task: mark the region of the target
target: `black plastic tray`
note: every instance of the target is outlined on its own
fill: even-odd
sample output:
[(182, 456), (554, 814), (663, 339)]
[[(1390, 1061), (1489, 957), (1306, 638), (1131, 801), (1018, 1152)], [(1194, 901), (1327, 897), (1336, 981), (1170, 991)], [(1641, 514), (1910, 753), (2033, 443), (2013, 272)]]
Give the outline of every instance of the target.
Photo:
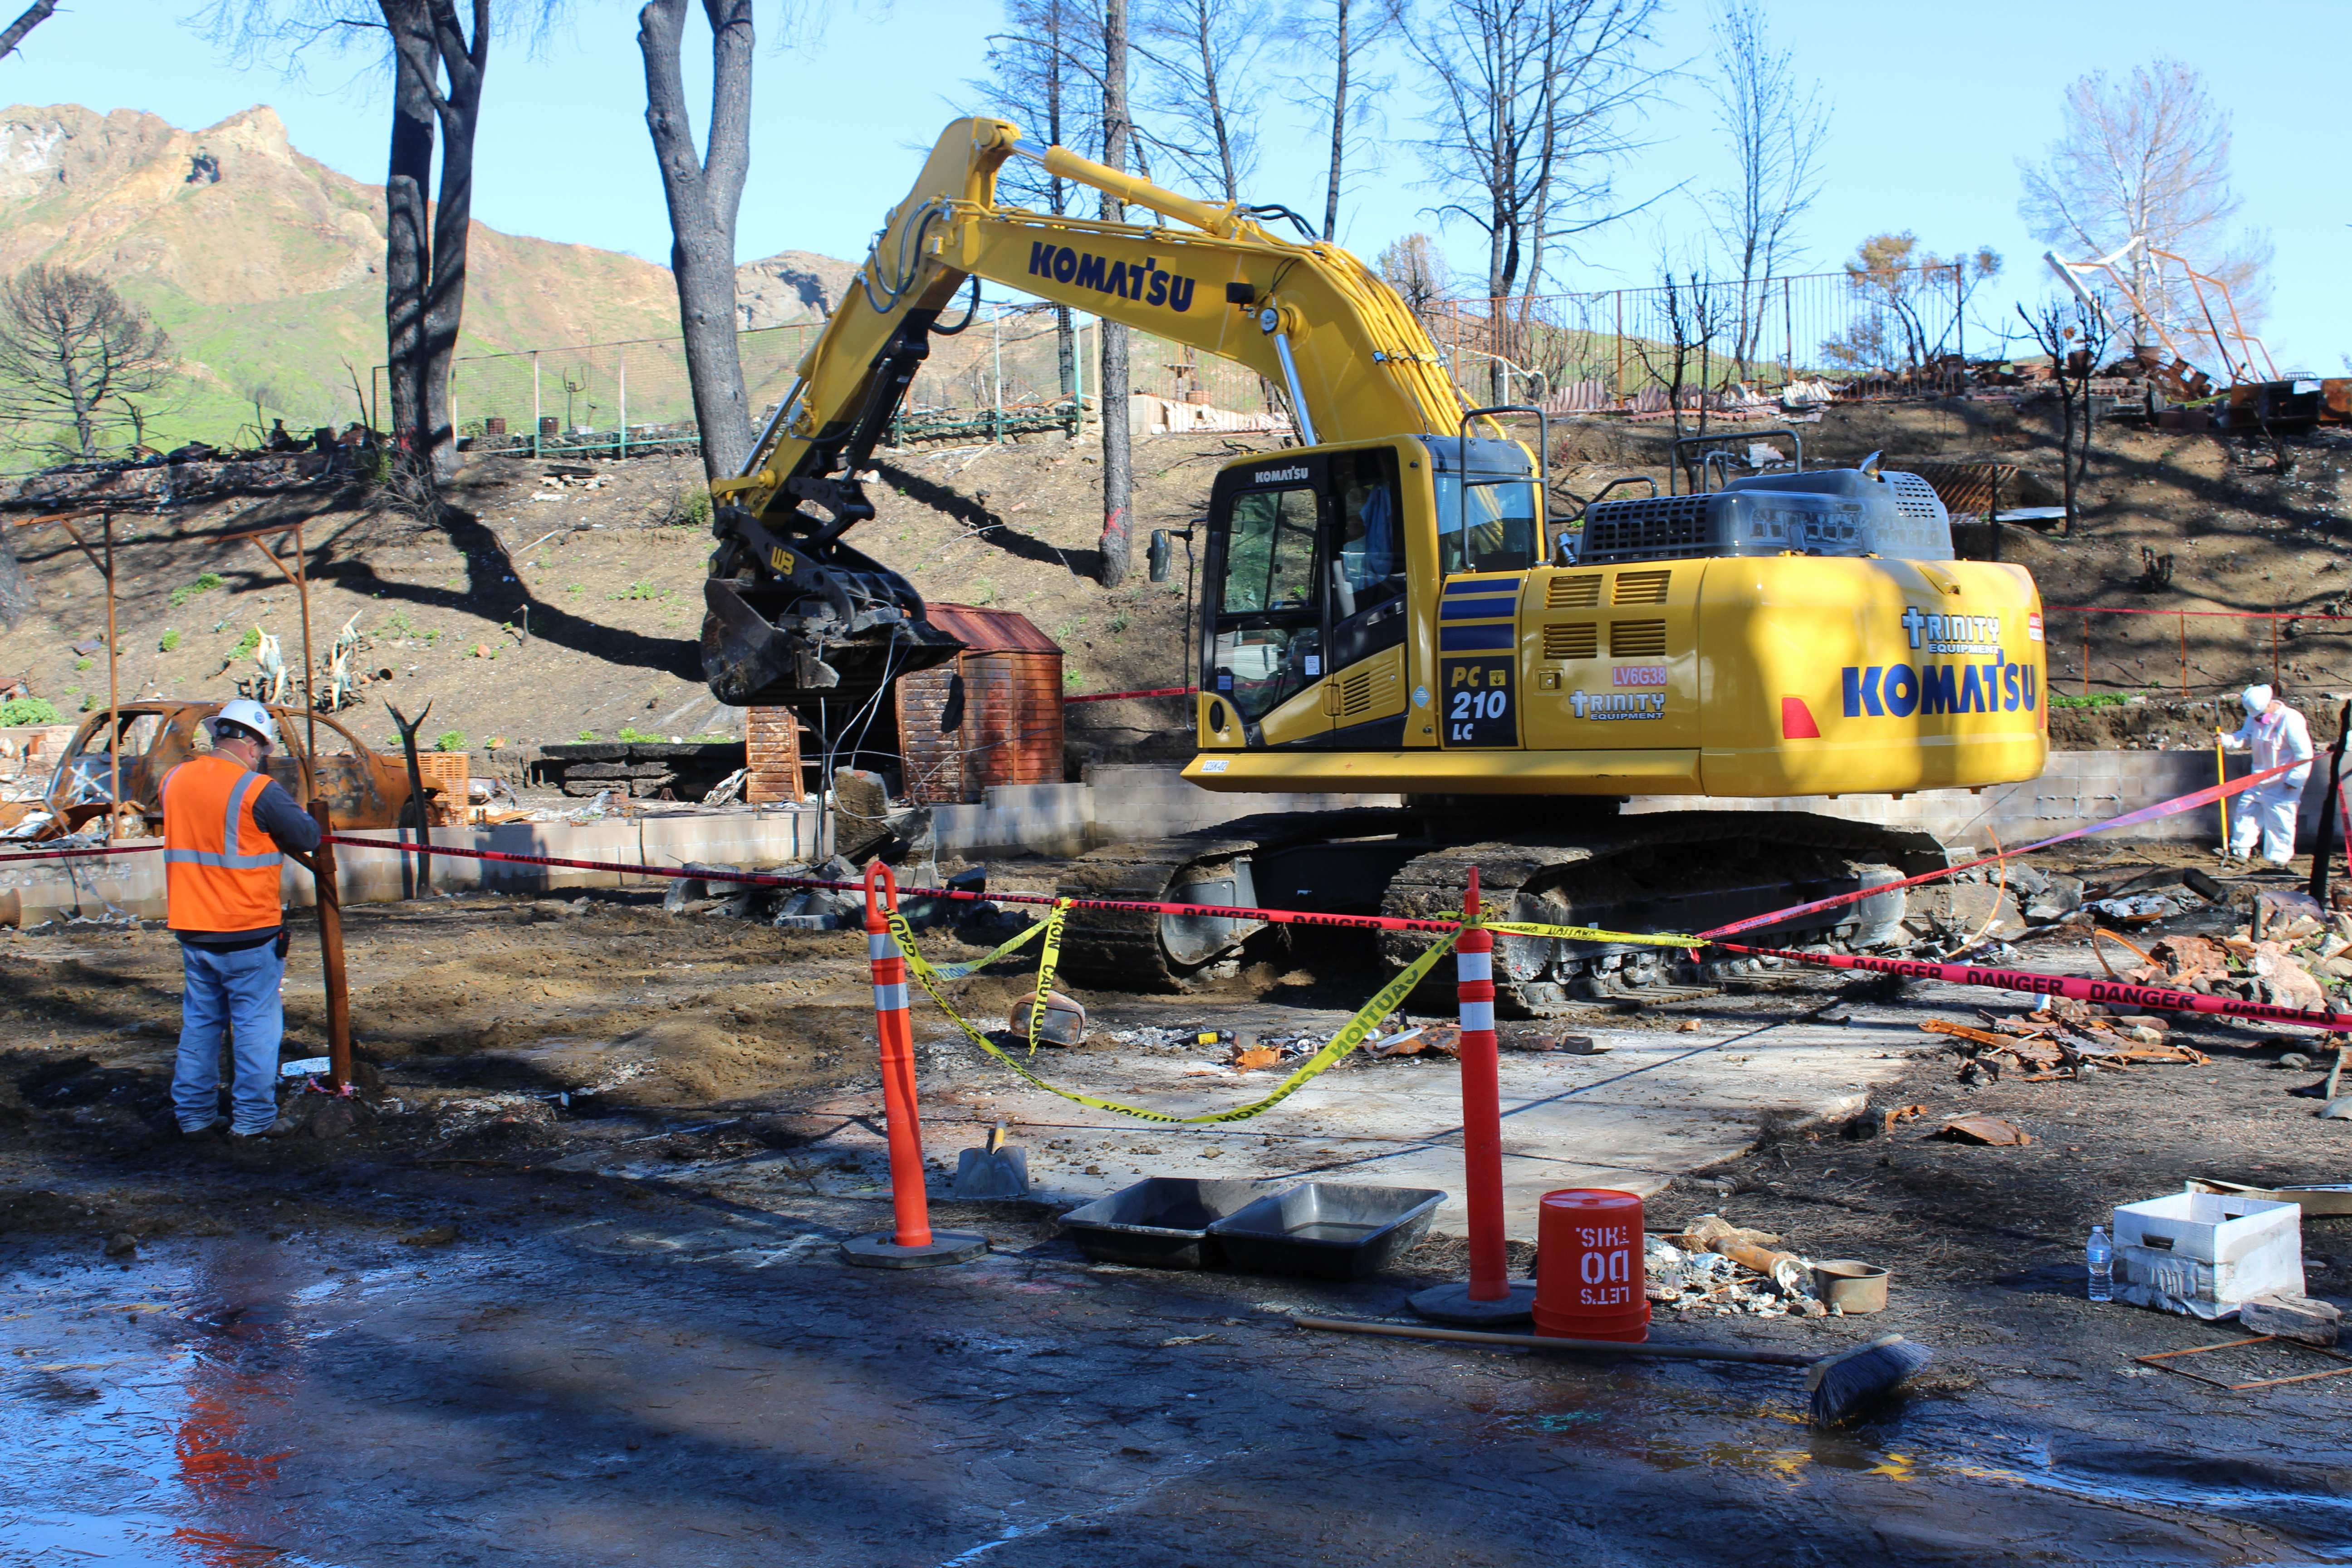
[(1101, 1261), (1162, 1268), (1214, 1268), (1222, 1259), (1209, 1230), (1213, 1223), (1242, 1211), (1267, 1194), (1266, 1184), (1255, 1181), (1151, 1177), (1061, 1215), (1062, 1228), (1089, 1258)]
[(1228, 1266), (1237, 1271), (1351, 1281), (1376, 1273), (1419, 1242), (1445, 1196), (1444, 1191), (1313, 1183), (1263, 1197), (1210, 1226), (1210, 1234)]

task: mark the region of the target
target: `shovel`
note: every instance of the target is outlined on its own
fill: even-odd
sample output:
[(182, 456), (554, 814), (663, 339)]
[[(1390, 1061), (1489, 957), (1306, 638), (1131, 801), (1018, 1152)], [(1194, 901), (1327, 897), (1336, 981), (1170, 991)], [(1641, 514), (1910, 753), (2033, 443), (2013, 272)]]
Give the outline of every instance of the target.
[(950, 1194), (957, 1200), (981, 1200), (1026, 1197), (1030, 1189), (1024, 1151), (1004, 1146), (1004, 1126), (1001, 1122), (991, 1129), (984, 1147), (960, 1151), (957, 1174)]

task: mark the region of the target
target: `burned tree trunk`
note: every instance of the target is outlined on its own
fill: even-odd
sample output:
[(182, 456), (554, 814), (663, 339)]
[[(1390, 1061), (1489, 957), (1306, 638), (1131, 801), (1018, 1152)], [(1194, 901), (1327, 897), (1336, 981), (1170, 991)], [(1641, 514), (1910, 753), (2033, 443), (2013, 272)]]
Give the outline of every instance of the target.
[[(388, 180), (387, 309), (388, 367), (394, 407), (394, 435), (407, 475), (424, 486), (436, 486), (455, 472), (457, 435), (450, 417), (447, 383), (464, 310), (474, 147), (489, 36), (489, 0), (475, 0), (469, 35), (453, 0), (379, 0), (395, 56), (394, 125)], [(438, 190), (433, 188), (431, 161), (436, 135), (442, 150)]]
[[(425, 428), (422, 343), (431, 257), (429, 225), (432, 157), (436, 140), (435, 112), (425, 75), (408, 50), (395, 50), (392, 140), (386, 184), (387, 215), (386, 292), (387, 380), (394, 447), (406, 458), (422, 459), (417, 433)], [(388, 25), (397, 29), (420, 29), (425, 11), (422, 0), (402, 0), (383, 6)]]
[(750, 455), (752, 436), (736, 333), (734, 234), (749, 159), (749, 121), (754, 37), (751, 0), (703, 0), (713, 36), (712, 109), (706, 152), (698, 157), (682, 82), (680, 47), (688, 0), (652, 0), (640, 11), (639, 46), (644, 58), (647, 96), (646, 120), (662, 177), (673, 229), (672, 271), (678, 295), (686, 358), (706, 473), (710, 479), (734, 475)]
[(4, 531), (0, 531), (0, 630), (13, 631), (20, 621), (37, 606), (37, 592), (32, 579), (24, 572)]
[[(1100, 581), (1106, 588), (1121, 585), (1130, 564), (1131, 439), (1128, 327), (1105, 318), (1100, 326), (1101, 373), (1098, 384), (1103, 424), (1103, 516)], [(1104, 95), (1105, 163), (1114, 169), (1124, 169), (1130, 129), (1128, 104), (1128, 10), (1126, 0), (1108, 0), (1106, 5)], [(1101, 216), (1106, 222), (1124, 222), (1125, 205), (1108, 194), (1102, 197)]]

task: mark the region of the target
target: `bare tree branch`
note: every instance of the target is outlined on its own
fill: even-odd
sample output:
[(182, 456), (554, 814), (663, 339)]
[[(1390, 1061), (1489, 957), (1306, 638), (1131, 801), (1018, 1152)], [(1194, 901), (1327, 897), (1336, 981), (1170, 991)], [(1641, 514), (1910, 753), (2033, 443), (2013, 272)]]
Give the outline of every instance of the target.
[[(1641, 64), (1658, 0), (1441, 0), (1432, 14), (1402, 33), (1407, 46), (1423, 68), (1431, 100), (1422, 154), (1435, 184), (1475, 195), (1459, 204), (1488, 237), (1486, 289), (1494, 319), (1497, 353), (1506, 353), (1504, 300), (1517, 291), (1534, 294), (1548, 267), (1547, 242), (1590, 225), (1582, 216), (1611, 202), (1614, 165), (1639, 145), (1622, 128), (1628, 112), (1654, 94), (1661, 72)], [(1495, 366), (1496, 401), (1504, 401), (1505, 370)]]
[(1764, 317), (1755, 292), (1761, 280), (1784, 274), (1800, 255), (1791, 233), (1796, 221), (1812, 204), (1822, 185), (1814, 152), (1827, 129), (1828, 110), (1821, 102), (1818, 85), (1799, 87), (1790, 52), (1773, 48), (1762, 0), (1720, 0), (1714, 22), (1717, 76), (1710, 84), (1737, 173), (1734, 185), (1711, 193), (1715, 226), (1741, 283), (1733, 349), (1741, 379), (1747, 378)]
[[(2178, 60), (2160, 58), (2135, 69), (2127, 82), (2113, 82), (2103, 72), (2083, 76), (2068, 86), (2061, 110), (2063, 132), (2041, 164), (2019, 163), (2025, 189), (2019, 209), (2036, 238), (2094, 257), (2108, 255), (2137, 237), (2145, 241), (2127, 260), (2132, 289), (2171, 333), (2211, 339), (2187, 279), (2168, 275), (2148, 249), (2172, 251), (2228, 284), (2241, 313), (2252, 326), (2264, 313), (2260, 279), (2271, 258), (2271, 247), (2260, 235), (2230, 233), (2242, 204), (2230, 184), (2231, 118), (2209, 95), (2198, 70)], [(2151, 336), (2136, 320), (2135, 335)]]
[(168, 335), (96, 273), (36, 263), (0, 286), (0, 417), (43, 433), (49, 447), (68, 458), (87, 460), (100, 456), (104, 433), (118, 416), (108, 405), (167, 389), (173, 381), (178, 361)]
[(15, 51), (23, 39), (34, 27), (52, 15), (56, 8), (56, 0), (36, 0), (33, 4), (0, 34), (0, 59)]

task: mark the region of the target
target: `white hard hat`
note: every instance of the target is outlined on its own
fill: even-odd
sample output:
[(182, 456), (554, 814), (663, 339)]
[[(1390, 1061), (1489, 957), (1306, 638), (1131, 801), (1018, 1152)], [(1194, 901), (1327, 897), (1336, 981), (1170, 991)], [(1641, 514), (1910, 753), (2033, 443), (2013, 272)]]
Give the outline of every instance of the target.
[(219, 726), (225, 723), (233, 724), (257, 734), (273, 747), (278, 742), (275, 720), (262, 704), (250, 699), (239, 698), (225, 703), (216, 714), (203, 721), (204, 727), (216, 742), (220, 738)]
[(2251, 714), (2257, 714), (2265, 710), (2273, 698), (2273, 688), (2258, 684), (2248, 687), (2242, 694), (2241, 701), (2245, 710)]

